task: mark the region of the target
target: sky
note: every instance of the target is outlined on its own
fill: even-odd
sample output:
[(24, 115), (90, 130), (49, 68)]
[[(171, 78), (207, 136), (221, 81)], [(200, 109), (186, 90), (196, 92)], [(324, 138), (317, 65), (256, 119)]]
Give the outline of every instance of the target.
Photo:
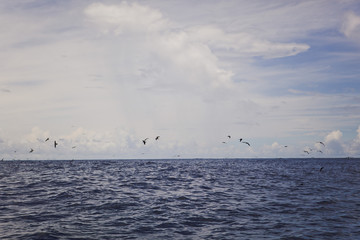
[[(55, 0), (3, 0), (0, 4), (0, 159), (86, 159), (159, 158), (227, 158), (310, 157), (360, 157), (360, 4), (358, 0), (276, 1), (256, 0), (252, 1), (230, 0), (226, 1), (150, 0), (129, 1)], [(250, 147), (238, 140), (250, 142)], [(57, 149), (52, 145), (55, 140), (58, 144)], [(148, 138), (145, 146), (141, 141)]]

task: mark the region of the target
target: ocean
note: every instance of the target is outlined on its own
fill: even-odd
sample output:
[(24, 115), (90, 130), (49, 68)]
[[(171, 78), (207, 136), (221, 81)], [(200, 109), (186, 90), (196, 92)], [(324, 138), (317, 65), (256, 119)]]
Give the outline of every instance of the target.
[(0, 239), (87, 239), (274, 239), (360, 239), (360, 159), (171, 159), (167, 160), (115, 160), (35, 161), (0, 161)]

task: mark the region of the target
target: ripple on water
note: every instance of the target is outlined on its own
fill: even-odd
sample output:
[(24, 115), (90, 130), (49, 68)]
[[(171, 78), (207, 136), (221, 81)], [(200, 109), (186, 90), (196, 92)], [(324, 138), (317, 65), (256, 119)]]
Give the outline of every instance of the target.
[[(324, 159), (292, 159), (212, 160), (201, 159), (197, 160), (152, 160), (90, 161), (20, 161), (0, 162), (0, 202), (0, 239), (280, 239), (360, 239), (360, 184), (360, 166), (358, 160)], [(320, 173), (319, 166), (325, 166)]]

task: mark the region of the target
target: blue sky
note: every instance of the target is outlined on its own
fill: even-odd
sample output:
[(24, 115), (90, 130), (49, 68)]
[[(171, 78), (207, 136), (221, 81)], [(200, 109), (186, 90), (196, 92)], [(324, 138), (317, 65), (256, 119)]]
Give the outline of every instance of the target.
[[(139, 1), (9, 1), (0, 2), (0, 29), (2, 33), (0, 40), (0, 111), (0, 157), (7, 159), (140, 158), (207, 157), (319, 157), (360, 156), (360, 9), (359, 1), (196, 1), (165, 1), (161, 0)], [(239, 138), (249, 141), (252, 147), (239, 143)], [(55, 140), (59, 142), (58, 148), (54, 149), (51, 142)], [(142, 143), (144, 138), (149, 138), (147, 146)], [(326, 147), (319, 145), (319, 141), (325, 142)], [(159, 142), (153, 139), (160, 134)], [(312, 149), (308, 155), (304, 150)], [(50, 142), (43, 142), (49, 136)]]

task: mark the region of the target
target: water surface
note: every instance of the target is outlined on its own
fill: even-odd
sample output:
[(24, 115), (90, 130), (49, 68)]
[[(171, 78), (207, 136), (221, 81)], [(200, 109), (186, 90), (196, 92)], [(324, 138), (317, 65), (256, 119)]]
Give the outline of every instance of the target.
[(0, 239), (360, 239), (360, 159), (199, 159), (185, 160), (109, 160), (75, 161), (0, 161)]

